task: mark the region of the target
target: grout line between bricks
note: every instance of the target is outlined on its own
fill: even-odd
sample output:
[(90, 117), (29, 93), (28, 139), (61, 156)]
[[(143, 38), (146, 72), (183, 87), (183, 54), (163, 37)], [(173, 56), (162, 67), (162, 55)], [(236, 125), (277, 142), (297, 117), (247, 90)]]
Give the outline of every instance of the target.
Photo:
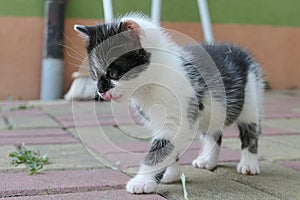
[(124, 190), (125, 186), (124, 184), (119, 184), (121, 185), (109, 186), (111, 185), (103, 186), (91, 186), (79, 187), (63, 188), (43, 189), (23, 190), (14, 190), (7, 192), (5, 191), (0, 193), (0, 198), (15, 197), (23, 196), (21, 197), (28, 196), (34, 196), (53, 195), (59, 194), (78, 193), (88, 192), (97, 191), (109, 191), (120, 190)]
[(248, 184), (242, 181), (240, 181), (237, 179), (233, 178), (230, 176), (228, 176), (224, 174), (219, 173), (215, 171), (211, 171), (215, 174), (219, 176), (222, 176), (230, 180), (245, 186), (248, 187), (253, 188), (251, 189), (257, 190), (261, 192), (269, 195), (279, 200), (280, 200), (280, 198), (276, 196), (274, 196), (274, 194), (260, 189), (260, 188), (253, 186), (250, 184)]

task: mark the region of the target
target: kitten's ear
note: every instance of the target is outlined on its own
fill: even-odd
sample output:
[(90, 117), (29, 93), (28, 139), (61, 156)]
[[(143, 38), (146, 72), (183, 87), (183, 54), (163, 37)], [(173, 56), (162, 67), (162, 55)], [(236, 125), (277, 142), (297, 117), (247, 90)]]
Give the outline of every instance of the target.
[(142, 31), (139, 25), (134, 21), (130, 19), (127, 19), (120, 23), (120, 25), (121, 31), (125, 31), (127, 36), (128, 36), (127, 39), (128, 49), (132, 50), (141, 48), (141, 44), (140, 40), (142, 35)]
[(81, 25), (74, 25), (74, 30), (78, 32), (81, 36), (87, 40), (89, 40), (94, 30), (94, 27), (89, 27)]
[(122, 22), (121, 23), (121, 27), (122, 31), (131, 31), (132, 35), (135, 34), (137, 36), (141, 36), (142, 33), (139, 25), (135, 21), (128, 19), (127, 19)]

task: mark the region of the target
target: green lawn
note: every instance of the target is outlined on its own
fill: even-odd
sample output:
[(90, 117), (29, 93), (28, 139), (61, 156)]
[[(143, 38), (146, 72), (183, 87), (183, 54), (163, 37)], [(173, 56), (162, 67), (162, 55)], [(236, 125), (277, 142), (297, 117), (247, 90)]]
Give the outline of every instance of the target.
[[(227, 23), (250, 24), (260, 24), (284, 26), (300, 26), (300, 0), (208, 0), (211, 16), (213, 23)], [(199, 21), (199, 15), (196, 0), (162, 0), (162, 21), (190, 21), (195, 22)], [(0, 0), (0, 16), (44, 16), (44, 0)], [(89, 18), (98, 19), (103, 18), (102, 0), (69, 0), (66, 10), (67, 17), (72, 18)], [(142, 12), (149, 15), (151, 6), (151, 0), (113, 0), (114, 13), (117, 15), (123, 14), (131, 11)]]

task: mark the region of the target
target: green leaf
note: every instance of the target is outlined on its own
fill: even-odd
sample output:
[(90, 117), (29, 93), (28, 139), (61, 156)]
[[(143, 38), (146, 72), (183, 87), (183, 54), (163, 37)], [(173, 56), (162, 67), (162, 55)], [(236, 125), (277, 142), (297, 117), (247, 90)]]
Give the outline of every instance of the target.
[(30, 169), (29, 175), (32, 175), (38, 172), (43, 168), (44, 164), (45, 164), (49, 161), (48, 154), (40, 155), (42, 154), (38, 151), (34, 151), (30, 150), (25, 147), (25, 144), (20, 144), (22, 145), (16, 146), (17, 151), (9, 153), (9, 157), (13, 158), (12, 162), (11, 163), (12, 165), (17, 166), (20, 164), (24, 164), (31, 168)]

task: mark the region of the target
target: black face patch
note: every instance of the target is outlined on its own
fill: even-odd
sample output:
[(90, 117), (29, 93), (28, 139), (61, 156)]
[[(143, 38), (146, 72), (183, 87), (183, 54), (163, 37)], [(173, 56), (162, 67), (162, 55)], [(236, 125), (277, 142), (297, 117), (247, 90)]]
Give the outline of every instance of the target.
[(150, 63), (150, 56), (151, 54), (147, 52), (143, 49), (139, 49), (127, 53), (119, 57), (110, 64), (107, 69), (107, 77), (113, 80), (119, 80), (125, 74), (132, 69), (136, 67), (146, 65)]
[(140, 39), (137, 31), (131, 30), (121, 22), (121, 23), (102, 24), (100, 25), (88, 27), (83, 27), (81, 31), (85, 33), (88, 37), (87, 51), (89, 56), (89, 67), (91, 72), (91, 76), (98, 82), (98, 88), (101, 93), (107, 91), (113, 87), (111, 80), (119, 80), (123, 78), (123, 76), (134, 68), (139, 68), (133, 71), (134, 76), (126, 75), (125, 81), (126, 80), (137, 77), (138, 74), (145, 70), (145, 68), (150, 62), (151, 54), (141, 47)]

